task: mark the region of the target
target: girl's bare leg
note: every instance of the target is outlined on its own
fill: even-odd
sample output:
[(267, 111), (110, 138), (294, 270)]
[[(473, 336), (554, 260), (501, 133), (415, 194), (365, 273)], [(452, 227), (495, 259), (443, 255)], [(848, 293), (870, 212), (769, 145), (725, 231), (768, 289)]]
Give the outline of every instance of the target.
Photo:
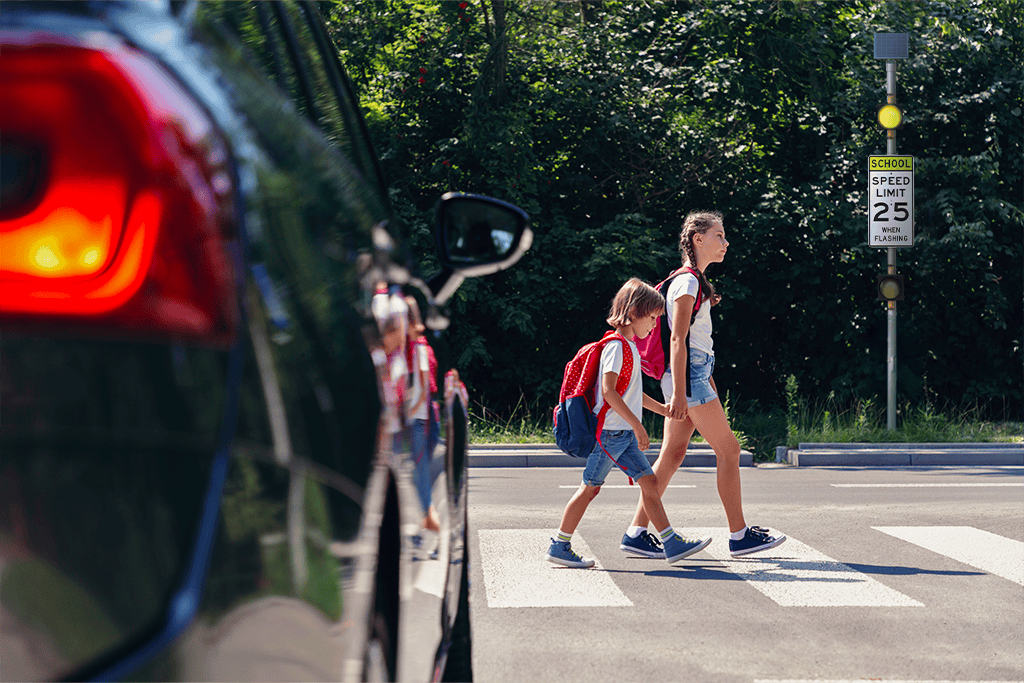
[(746, 526), (742, 508), (739, 464), (741, 449), (729, 425), (721, 401), (717, 399), (700, 406), (691, 407), (688, 411), (689, 419), (715, 452), (717, 463), (717, 481), (718, 491), (727, 516), (730, 532), (739, 531)]
[[(672, 477), (684, 460), (688, 443), (694, 432), (694, 425), (690, 419), (682, 420), (673, 420), (665, 417), (664, 424), (664, 437), (658, 457), (653, 466), (654, 473), (657, 479), (658, 496), (662, 499)], [(642, 492), (633, 518), (632, 525), (646, 527), (650, 521), (650, 516), (645, 510)]]

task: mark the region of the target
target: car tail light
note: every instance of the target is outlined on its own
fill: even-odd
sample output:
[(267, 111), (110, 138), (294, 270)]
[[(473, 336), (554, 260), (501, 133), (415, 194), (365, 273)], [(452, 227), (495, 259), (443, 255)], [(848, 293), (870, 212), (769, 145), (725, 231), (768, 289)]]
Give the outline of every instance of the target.
[(207, 115), (180, 85), (150, 58), (122, 44), (84, 47), (34, 34), (0, 33), (0, 262), (0, 318), (6, 329), (21, 325), (136, 337), (181, 338), (224, 344), (232, 340), (239, 319), (231, 250), (235, 242), (227, 148)]

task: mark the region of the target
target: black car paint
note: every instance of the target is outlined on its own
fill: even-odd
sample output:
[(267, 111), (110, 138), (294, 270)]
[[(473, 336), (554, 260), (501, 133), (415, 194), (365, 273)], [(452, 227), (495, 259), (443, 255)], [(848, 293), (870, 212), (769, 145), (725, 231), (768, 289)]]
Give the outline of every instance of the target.
[[(443, 524), (437, 561), (415, 546), (421, 512), (409, 478), (410, 454), (381, 435), (381, 414), (397, 408), (379, 395), (381, 365), (369, 351), (379, 341), (370, 305), (378, 280), (407, 288), (441, 328), (431, 297), (459, 274), (451, 267), (429, 289), (418, 284), (388, 206), (376, 160), (340, 65), (327, 58), (320, 80), (295, 69), (289, 82), (279, 59), (263, 64), (237, 38), (219, 3), (174, 3), (175, 14), (155, 4), (112, 3), (5, 4), (0, 29), (77, 40), (121, 40), (157, 61), (194, 96), (217, 126), (229, 151), (238, 233), (233, 255), (245, 325), (232, 349), (218, 349), (177, 342), (76, 338), (75, 329), (5, 329), (0, 340), (0, 573), (0, 600), (7, 665), (2, 677), (159, 680), (348, 680), (363, 678), (368, 661), (381, 674), (407, 681), (441, 677), (450, 656), (464, 679), (469, 661), (466, 536), (466, 413), (459, 391), (445, 394), (445, 454), (435, 471)], [(264, 29), (277, 21), (283, 43), (276, 56), (328, 46), (313, 6), (259, 2), (247, 9)], [(451, 355), (439, 330), (428, 333), (444, 372)], [(11, 670), (12, 647), (33, 661), (34, 669)]]

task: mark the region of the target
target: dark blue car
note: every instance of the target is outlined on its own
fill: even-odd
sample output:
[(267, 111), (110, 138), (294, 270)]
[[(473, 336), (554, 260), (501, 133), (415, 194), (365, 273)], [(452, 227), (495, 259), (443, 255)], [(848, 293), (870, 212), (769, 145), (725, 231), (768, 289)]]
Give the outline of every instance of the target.
[[(466, 398), (445, 343), (445, 302), (462, 280), (512, 265), (530, 245), (526, 214), (514, 206), (478, 195), (448, 194), (437, 202), (438, 271), (425, 283), (406, 250), (354, 95), (314, 4), (283, 2), (3, 2), (0, 19), (0, 680), (470, 680), (471, 671), (466, 539)], [(415, 349), (406, 334), (411, 309), (421, 310), (434, 385), (426, 442), (408, 413)]]

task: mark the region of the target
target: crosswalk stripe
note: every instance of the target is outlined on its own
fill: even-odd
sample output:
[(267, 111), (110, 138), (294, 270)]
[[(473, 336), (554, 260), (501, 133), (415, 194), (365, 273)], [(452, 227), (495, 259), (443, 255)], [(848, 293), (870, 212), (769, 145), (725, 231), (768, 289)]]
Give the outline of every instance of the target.
[[(723, 563), (728, 569), (781, 606), (804, 607), (923, 607), (923, 604), (828, 556), (791, 537), (777, 548), (733, 559), (728, 552), (728, 531), (723, 528), (696, 528), (685, 527), (686, 537), (703, 537), (712, 536), (715, 540), (704, 551)], [(691, 559), (701, 558), (699, 553)]]
[(970, 482), (956, 483), (947, 482), (943, 483), (879, 483), (871, 484), (867, 483), (845, 484), (830, 484), (830, 486), (838, 488), (953, 488), (976, 487), (1024, 487), (1024, 482)]
[[(752, 683), (864, 683), (865, 679), (859, 679), (755, 679)], [(879, 679), (869, 679), (874, 683), (1024, 683), (1024, 681), (965, 681), (943, 680), (925, 680), (921, 679), (911, 680)]]
[[(480, 529), (479, 533), (481, 561), (488, 607), (496, 608), (547, 607), (630, 607), (634, 604), (616, 585), (598, 562), (593, 569), (574, 569), (556, 566), (543, 559), (551, 540), (551, 531), (543, 529)], [(577, 533), (572, 538), (572, 549), (583, 557), (594, 557), (583, 537)]]
[[(632, 488), (637, 491), (639, 491), (639, 487), (635, 485), (610, 485), (606, 484), (601, 487), (602, 490), (609, 489), (625, 489)], [(686, 488), (691, 489), (696, 488), (696, 485), (670, 485), (666, 488), (675, 489), (681, 489)], [(559, 489), (578, 489), (580, 485), (559, 485)]]
[(895, 527), (879, 526), (874, 529), (981, 570), (1024, 585), (1024, 543), (972, 527), (961, 526), (911, 527)]

